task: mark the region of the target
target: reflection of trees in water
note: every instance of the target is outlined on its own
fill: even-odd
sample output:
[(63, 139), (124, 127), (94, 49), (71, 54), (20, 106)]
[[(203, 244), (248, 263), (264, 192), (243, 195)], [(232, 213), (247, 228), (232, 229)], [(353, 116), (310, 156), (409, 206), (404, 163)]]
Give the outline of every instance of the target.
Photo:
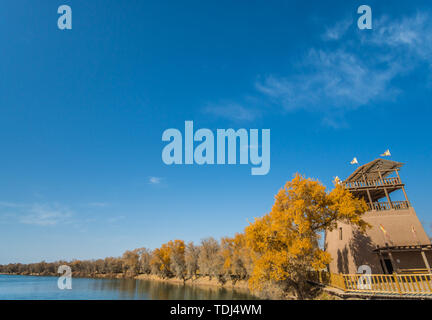
[(88, 285), (89, 289), (97, 291), (117, 291), (119, 295), (119, 299), (136, 299), (136, 280), (132, 279), (88, 279)]
[(168, 300), (211, 299), (251, 299), (250, 295), (233, 290), (211, 286), (197, 286), (178, 284), (147, 280), (137, 280), (138, 290), (138, 295), (145, 294), (148, 299)]
[(215, 299), (253, 299), (252, 295), (236, 290), (210, 286), (196, 286), (179, 284), (175, 284), (157, 281), (128, 279), (89, 279), (89, 289), (97, 291), (118, 291), (118, 299), (169, 300), (179, 300), (206, 299), (210, 300)]

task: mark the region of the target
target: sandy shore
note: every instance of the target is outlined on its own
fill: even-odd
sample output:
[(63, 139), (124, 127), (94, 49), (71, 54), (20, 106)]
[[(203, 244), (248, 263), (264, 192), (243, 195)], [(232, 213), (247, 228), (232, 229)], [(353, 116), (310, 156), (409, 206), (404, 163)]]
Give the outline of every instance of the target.
[(139, 274), (141, 275), (136, 276), (135, 279), (157, 281), (171, 283), (191, 285), (208, 286), (214, 286), (232, 289), (248, 290), (249, 292), (247, 281), (242, 280), (234, 282), (228, 281), (223, 284), (219, 283), (215, 278), (210, 279), (209, 277), (202, 277), (184, 280), (179, 278), (165, 278), (165, 279), (155, 275)]

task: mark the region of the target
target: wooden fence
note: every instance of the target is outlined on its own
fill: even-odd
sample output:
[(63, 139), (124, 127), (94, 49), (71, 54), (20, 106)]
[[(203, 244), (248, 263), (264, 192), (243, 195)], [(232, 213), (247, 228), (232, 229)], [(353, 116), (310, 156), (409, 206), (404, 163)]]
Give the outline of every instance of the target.
[(390, 275), (386, 274), (334, 274), (326, 272), (320, 272), (315, 275), (315, 280), (323, 284), (340, 289), (346, 292), (351, 292), (372, 294), (425, 295), (432, 295), (432, 274), (424, 273), (402, 274), (394, 274)]

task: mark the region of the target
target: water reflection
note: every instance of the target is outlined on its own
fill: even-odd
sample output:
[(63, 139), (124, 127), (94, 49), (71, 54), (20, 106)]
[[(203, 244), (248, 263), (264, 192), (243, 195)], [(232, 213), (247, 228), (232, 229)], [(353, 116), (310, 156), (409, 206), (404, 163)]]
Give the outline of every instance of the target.
[(58, 277), (30, 276), (0, 275), (0, 299), (7, 299), (18, 300), (23, 299), (66, 300), (73, 299), (88, 300), (99, 299), (103, 300), (120, 299), (132, 300), (133, 299), (151, 300), (198, 299), (256, 299), (246, 291), (228, 289), (212, 286), (196, 286), (170, 283), (157, 281), (128, 279), (101, 279), (73, 278), (72, 285), (72, 290), (59, 290), (57, 286)]
[(188, 300), (215, 299), (254, 299), (254, 297), (247, 293), (240, 290), (227, 289), (213, 286), (195, 286), (169, 283), (157, 281), (128, 279), (85, 279), (92, 281), (88, 281), (88, 289), (98, 291), (114, 291), (118, 292), (118, 299), (171, 300), (184, 299)]

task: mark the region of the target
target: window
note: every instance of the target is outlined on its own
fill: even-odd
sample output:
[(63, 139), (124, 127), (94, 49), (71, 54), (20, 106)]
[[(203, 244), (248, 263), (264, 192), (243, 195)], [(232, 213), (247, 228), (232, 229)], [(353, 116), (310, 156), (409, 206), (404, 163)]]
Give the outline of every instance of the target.
[(388, 274), (393, 274), (393, 268), (392, 263), (390, 259), (384, 259), (384, 262), (388, 272)]
[(340, 227), (339, 230), (339, 240), (340, 240), (344, 239), (342, 237), (342, 227)]

